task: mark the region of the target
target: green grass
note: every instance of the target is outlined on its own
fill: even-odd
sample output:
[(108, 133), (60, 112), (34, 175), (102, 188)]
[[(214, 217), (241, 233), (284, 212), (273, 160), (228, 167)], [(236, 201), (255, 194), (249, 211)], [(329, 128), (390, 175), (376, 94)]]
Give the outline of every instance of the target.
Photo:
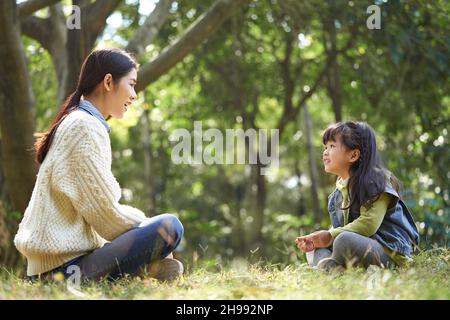
[(243, 261), (237, 260), (224, 268), (209, 261), (194, 267), (181, 278), (173, 283), (160, 283), (153, 279), (147, 277), (120, 280), (114, 283), (101, 282), (88, 284), (75, 291), (68, 289), (65, 282), (43, 283), (30, 283), (5, 270), (0, 273), (0, 299), (389, 299), (450, 299), (450, 286), (449, 249), (440, 248), (419, 254), (408, 268), (389, 270), (371, 267), (367, 270), (358, 269), (348, 270), (342, 274), (334, 273), (325, 273), (312, 269), (301, 263), (284, 267), (278, 265), (266, 266), (250, 265)]

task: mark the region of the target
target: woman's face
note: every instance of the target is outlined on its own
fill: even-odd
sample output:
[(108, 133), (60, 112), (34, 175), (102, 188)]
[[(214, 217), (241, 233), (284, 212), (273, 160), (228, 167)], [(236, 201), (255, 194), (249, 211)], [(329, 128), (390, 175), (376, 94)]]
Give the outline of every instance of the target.
[(121, 119), (133, 101), (136, 100), (137, 96), (134, 88), (136, 84), (137, 78), (137, 70), (133, 68), (129, 73), (120, 79), (117, 83), (113, 83), (112, 89), (107, 96), (106, 105), (108, 109), (108, 113), (115, 118)]

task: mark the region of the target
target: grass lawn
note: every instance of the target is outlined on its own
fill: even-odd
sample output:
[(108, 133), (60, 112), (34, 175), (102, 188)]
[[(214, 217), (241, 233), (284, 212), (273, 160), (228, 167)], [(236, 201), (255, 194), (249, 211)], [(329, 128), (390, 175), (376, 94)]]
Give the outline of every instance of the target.
[(305, 264), (300, 263), (288, 266), (272, 265), (250, 265), (243, 261), (238, 260), (225, 267), (209, 262), (199, 263), (196, 267), (188, 266), (188, 270), (183, 277), (172, 283), (160, 283), (153, 279), (144, 277), (131, 279), (125, 279), (112, 283), (104, 282), (92, 283), (75, 290), (68, 288), (65, 281), (50, 283), (30, 283), (5, 270), (0, 273), (0, 299), (290, 299), (441, 299), (450, 300), (450, 269), (449, 264), (450, 248), (436, 248), (416, 256), (413, 263), (407, 268), (388, 270), (370, 267), (367, 271), (360, 269), (348, 270), (342, 274), (334, 273), (325, 273), (310, 268)]

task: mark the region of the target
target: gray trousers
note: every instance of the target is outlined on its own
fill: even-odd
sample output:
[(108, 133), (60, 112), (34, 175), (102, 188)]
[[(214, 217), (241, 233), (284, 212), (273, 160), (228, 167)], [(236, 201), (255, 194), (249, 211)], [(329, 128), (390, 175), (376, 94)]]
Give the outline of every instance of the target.
[(376, 240), (351, 232), (346, 232), (346, 231), (339, 234), (335, 239), (332, 245), (328, 248), (320, 248), (307, 253), (308, 264), (313, 267), (317, 267), (320, 269), (330, 270), (330, 269), (356, 266), (366, 268), (370, 265), (375, 265), (383, 267), (391, 267), (395, 265), (391, 258), (385, 252), (382, 245)]

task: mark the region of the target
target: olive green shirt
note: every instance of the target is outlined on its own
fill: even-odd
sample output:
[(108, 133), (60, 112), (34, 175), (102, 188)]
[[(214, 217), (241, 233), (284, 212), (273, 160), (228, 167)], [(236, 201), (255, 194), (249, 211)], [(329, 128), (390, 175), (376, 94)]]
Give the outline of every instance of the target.
[[(360, 209), (360, 216), (350, 223), (348, 222), (349, 214), (349, 210), (347, 209), (343, 210), (344, 223), (344, 227), (332, 228), (329, 231), (333, 239), (339, 234), (345, 231), (357, 233), (370, 238), (380, 227), (385, 215), (389, 208), (388, 207), (396, 204), (395, 198), (394, 196), (384, 192), (380, 196), (368, 210), (363, 205)], [(349, 206), (348, 179), (344, 180), (339, 177), (335, 186), (342, 192), (342, 208), (345, 208)], [(411, 259), (406, 256), (393, 251), (385, 246), (383, 246), (385, 251), (398, 266), (403, 266)]]

